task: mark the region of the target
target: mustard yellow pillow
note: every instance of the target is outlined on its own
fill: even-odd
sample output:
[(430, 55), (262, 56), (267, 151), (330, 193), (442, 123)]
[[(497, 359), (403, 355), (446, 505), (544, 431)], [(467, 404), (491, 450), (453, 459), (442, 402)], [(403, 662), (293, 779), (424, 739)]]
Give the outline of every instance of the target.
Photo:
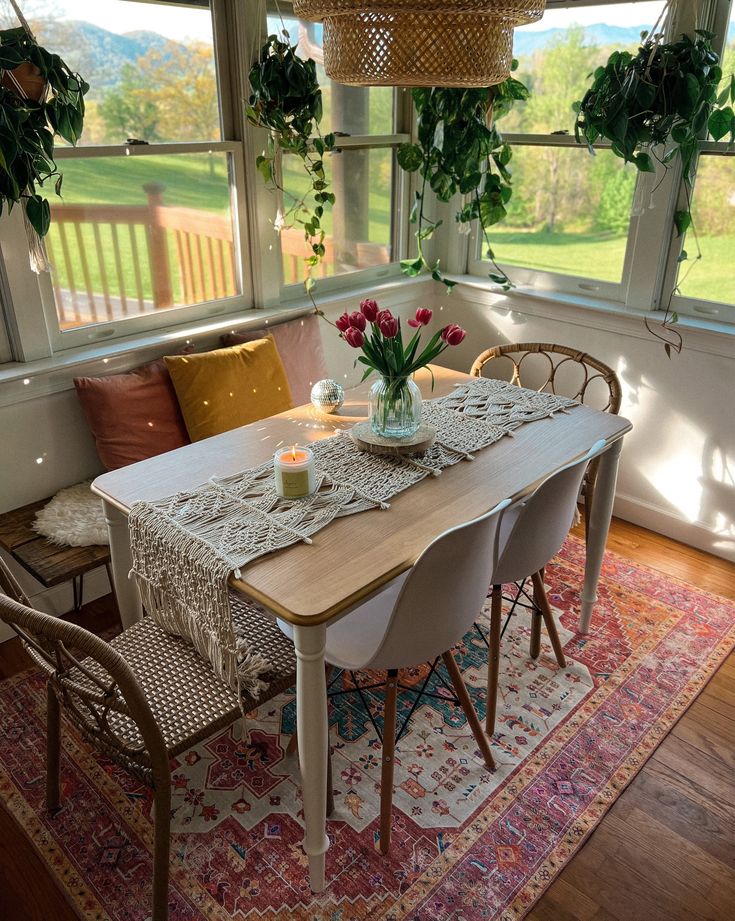
[(233, 429), (281, 412), (293, 407), (292, 397), (284, 368), (273, 339), (270, 337), (200, 354), (164, 357), (172, 380), (189, 436), (193, 442)]

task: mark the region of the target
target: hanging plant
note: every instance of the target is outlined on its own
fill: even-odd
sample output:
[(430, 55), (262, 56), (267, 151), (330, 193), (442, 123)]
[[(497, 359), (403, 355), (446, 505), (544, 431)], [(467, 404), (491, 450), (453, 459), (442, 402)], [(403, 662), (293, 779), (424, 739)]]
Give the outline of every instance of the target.
[[(315, 285), (311, 270), (320, 263), (325, 255), (323, 220), (325, 208), (334, 204), (335, 196), (330, 190), (324, 167), (324, 155), (335, 148), (335, 136), (331, 133), (322, 137), (319, 126), (322, 116), (322, 93), (317, 79), (316, 64), (312, 59), (302, 59), (296, 53), (297, 46), (290, 43), (288, 32), (284, 30), (281, 37), (270, 35), (249, 75), (251, 94), (245, 109), (249, 123), (269, 131), (266, 151), (256, 159), (256, 166), (266, 183), (282, 196), (283, 212), (279, 217), (278, 229), (300, 225), (311, 252), (305, 259), (306, 269), (305, 288), (309, 294)], [(309, 187), (303, 196), (295, 196), (283, 187), (279, 174), (277, 159), (281, 152), (298, 156), (309, 181)]]
[(21, 24), (20, 28), (0, 30), (0, 200), (0, 215), (5, 204), (10, 212), (15, 204), (23, 204), (26, 219), (35, 234), (35, 269), (45, 267), (45, 255), (38, 239), (45, 237), (50, 225), (50, 205), (37, 190), (54, 177), (56, 195), (61, 193), (62, 177), (54, 162), (54, 143), (56, 135), (74, 146), (82, 134), (85, 109), (84, 96), (90, 87), (79, 74), (73, 72), (58, 55), (50, 52), (38, 44), (17, 5), (12, 3)]
[[(406, 171), (420, 173), (421, 181), (410, 216), (410, 222), (416, 226), (415, 236), (418, 247), (418, 257), (401, 261), (403, 272), (411, 277), (428, 272), (451, 291), (455, 283), (443, 275), (439, 260), (429, 262), (424, 246), (443, 222), (430, 220), (425, 211), (427, 185), (441, 202), (448, 202), (458, 193), (467, 196), (465, 204), (455, 216), (461, 232), (468, 232), (473, 221), (477, 221), (484, 238), (487, 258), (494, 264), (490, 278), (508, 291), (512, 286), (510, 279), (495, 261), (495, 254), (489, 240), (489, 228), (503, 219), (512, 193), (511, 161), (512, 151), (497, 129), (496, 122), (510, 110), (516, 101), (527, 99), (530, 91), (519, 81), (512, 77), (488, 88), (469, 89), (453, 88), (419, 88), (412, 92), (418, 118), (417, 142), (402, 144), (397, 151), (398, 164)], [(513, 71), (519, 63), (513, 60)]]
[[(593, 144), (601, 138), (611, 141), (613, 153), (644, 173), (655, 173), (658, 165), (667, 171), (678, 158), (681, 165), (687, 206), (675, 212), (674, 221), (677, 235), (681, 236), (691, 228), (697, 247), (696, 260), (702, 257), (692, 220), (691, 203), (698, 144), (706, 130), (718, 141), (729, 134), (735, 142), (735, 117), (731, 103), (735, 102), (735, 79), (731, 79), (718, 98), (717, 89), (722, 79), (719, 57), (712, 47), (713, 33), (697, 29), (693, 38), (685, 35), (673, 42), (664, 42), (657, 23), (651, 33), (642, 33), (642, 42), (637, 52), (615, 51), (604, 65), (594, 71), (592, 83), (582, 99), (573, 105), (576, 114), (575, 137), (594, 154)], [(667, 353), (681, 350), (681, 336), (670, 328), (678, 319), (670, 307), (675, 288), (667, 304), (663, 328), (674, 335), (673, 341), (664, 339)], [(689, 255), (683, 249), (678, 261), (685, 262)]]

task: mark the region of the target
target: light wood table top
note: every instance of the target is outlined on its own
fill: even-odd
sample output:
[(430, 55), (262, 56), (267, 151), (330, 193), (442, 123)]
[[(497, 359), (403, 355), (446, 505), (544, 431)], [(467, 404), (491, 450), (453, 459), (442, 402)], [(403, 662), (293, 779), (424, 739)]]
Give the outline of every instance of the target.
[[(389, 510), (376, 509), (339, 519), (312, 536), (312, 545), (298, 544), (249, 563), (235, 586), (292, 623), (315, 624), (333, 619), (411, 566), (426, 546), (443, 531), (485, 513), (504, 498), (522, 496), (535, 482), (582, 454), (601, 438), (612, 444), (632, 428), (628, 420), (580, 405), (565, 413), (523, 425), (512, 434), (476, 454), (473, 461), (463, 461), (393, 497)], [(97, 477), (92, 489), (104, 499), (126, 513), (135, 501), (152, 501), (199, 486), (213, 476), (227, 476), (267, 461), (279, 446), (317, 441), (366, 418), (369, 382), (349, 392), (341, 412), (328, 417), (308, 405)], [(450, 393), (455, 385), (472, 379), (465, 374), (434, 366), (436, 385), (432, 394), (428, 372), (419, 372), (416, 379), (426, 399)]]

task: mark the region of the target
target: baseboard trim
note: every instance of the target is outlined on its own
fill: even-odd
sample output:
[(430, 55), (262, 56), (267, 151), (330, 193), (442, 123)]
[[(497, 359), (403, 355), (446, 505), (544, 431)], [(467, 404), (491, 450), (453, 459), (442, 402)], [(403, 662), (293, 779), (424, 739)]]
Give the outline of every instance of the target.
[(616, 493), (613, 514), (617, 517), (653, 531), (692, 547), (712, 554), (720, 558), (735, 562), (735, 542), (714, 532), (703, 524), (689, 521), (653, 504), (626, 494)]

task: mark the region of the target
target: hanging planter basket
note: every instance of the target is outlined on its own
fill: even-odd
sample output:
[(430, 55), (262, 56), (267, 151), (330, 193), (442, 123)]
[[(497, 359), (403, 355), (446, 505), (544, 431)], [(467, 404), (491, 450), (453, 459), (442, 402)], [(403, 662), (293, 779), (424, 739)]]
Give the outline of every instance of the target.
[(346, 0), (294, 0), (294, 12), (304, 19), (324, 21), (324, 64), (327, 75), (337, 82), (353, 85), (484, 87), (500, 83), (509, 76), (512, 62), (513, 26), (540, 20), (545, 7), (545, 0), (392, 0), (382, 0), (364, 5)]

